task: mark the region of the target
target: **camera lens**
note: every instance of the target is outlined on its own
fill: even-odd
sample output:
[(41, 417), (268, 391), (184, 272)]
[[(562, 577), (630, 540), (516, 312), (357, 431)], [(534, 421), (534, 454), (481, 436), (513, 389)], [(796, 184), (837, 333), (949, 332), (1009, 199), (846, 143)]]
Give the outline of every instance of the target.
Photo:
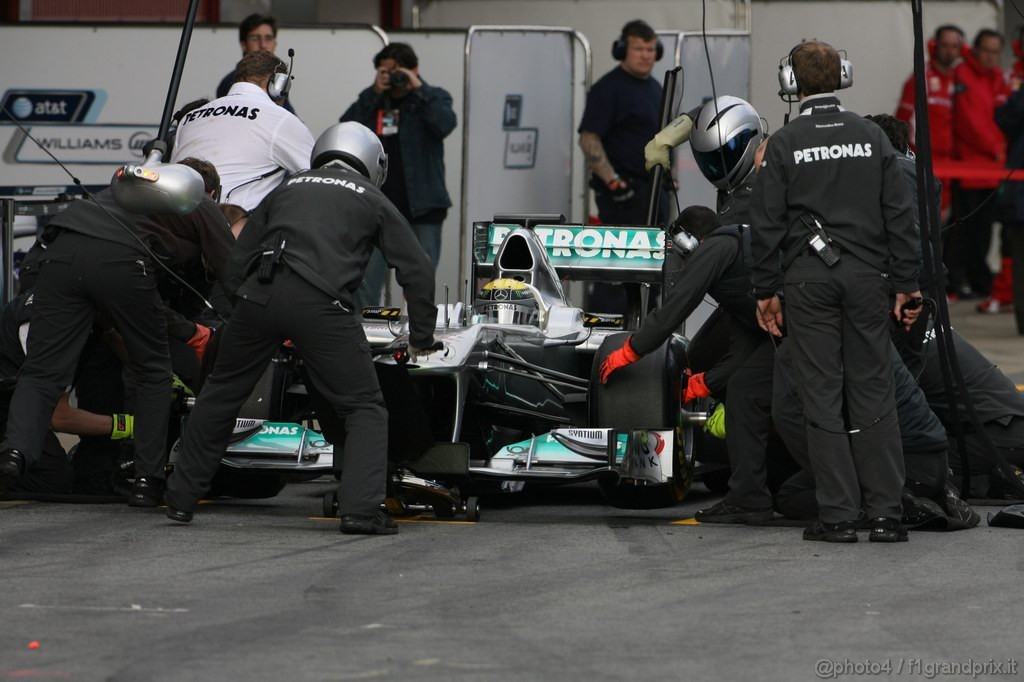
[(389, 75), (391, 86), (397, 88), (403, 88), (409, 85), (409, 77), (404, 73), (397, 70), (392, 70)]

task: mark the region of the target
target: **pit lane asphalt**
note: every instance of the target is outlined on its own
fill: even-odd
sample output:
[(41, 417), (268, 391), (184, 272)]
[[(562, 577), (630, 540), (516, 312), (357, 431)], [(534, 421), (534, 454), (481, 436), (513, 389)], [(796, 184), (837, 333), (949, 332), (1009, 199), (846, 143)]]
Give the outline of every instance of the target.
[[(191, 527), (166, 522), (161, 512), (114, 505), (0, 504), (0, 679), (148, 681), (243, 680), (615, 680), (619, 679), (752, 680), (815, 680), (818, 660), (838, 661), (840, 674), (868, 661), (894, 673), (859, 677), (921, 679), (926, 665), (944, 662), (1024, 662), (1019, 622), (1024, 531), (985, 527), (947, 534), (912, 532), (910, 543), (838, 545), (803, 542), (798, 528), (672, 524), (719, 499), (696, 486), (682, 506), (640, 513), (609, 508), (592, 486), (565, 487), (484, 500), (481, 523), (402, 523), (399, 536), (372, 538), (340, 536), (336, 520), (317, 520), (328, 481), (290, 485), (279, 497), (264, 501), (221, 501), (202, 507)], [(1018, 384), (1024, 384), (1024, 339), (1016, 334), (1012, 315), (978, 315), (971, 301), (951, 305), (953, 324)]]
[(819, 659), (897, 665), (900, 658), (931, 662), (1020, 658), (1020, 587), (1024, 532), (985, 526), (949, 534), (912, 532), (910, 543), (837, 545), (801, 541), (799, 528), (673, 524), (719, 498), (696, 486), (684, 506), (652, 512), (610, 509), (591, 485), (523, 492), (519, 497), (484, 498), (481, 523), (406, 522), (395, 537), (342, 537), (336, 519), (322, 520), (320, 495), (332, 482), (321, 480), (288, 486), (278, 498), (262, 501), (218, 501), (201, 507), (190, 527), (171, 523), (160, 510), (136, 510), (123, 505), (4, 504), (0, 511), (0, 679), (115, 680), (518, 680), (561, 679), (813, 680)]

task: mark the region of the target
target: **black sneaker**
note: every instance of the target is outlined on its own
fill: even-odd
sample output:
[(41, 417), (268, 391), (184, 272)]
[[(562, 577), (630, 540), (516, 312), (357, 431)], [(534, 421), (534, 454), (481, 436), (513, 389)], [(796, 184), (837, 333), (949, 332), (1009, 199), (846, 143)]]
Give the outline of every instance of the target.
[(166, 511), (167, 518), (176, 522), (186, 524), (191, 522), (193, 518), (193, 512), (180, 510), (175, 508), (169, 504), (168, 505)]
[(164, 479), (149, 477), (140, 477), (135, 480), (133, 488), (128, 500), (129, 506), (138, 507), (156, 507), (160, 504), (164, 489), (165, 483)]
[(702, 523), (745, 524), (754, 524), (770, 522), (774, 517), (772, 509), (753, 509), (743, 508), (729, 503), (723, 500), (709, 508), (695, 513), (694, 519)]
[(869, 542), (884, 542), (891, 543), (908, 541), (908, 533), (902, 526), (899, 520), (890, 518), (881, 517), (872, 519), (870, 526)]
[(856, 532), (856, 522), (842, 522), (834, 524), (824, 523), (819, 520), (815, 522), (812, 526), (805, 528), (803, 532), (803, 539), (809, 541), (820, 541), (838, 543), (856, 543), (858, 539)]
[(386, 535), (397, 534), (399, 530), (398, 526), (385, 512), (378, 512), (373, 515), (345, 514), (341, 517), (340, 532), (344, 534), (377, 535)]
[(6, 493), (24, 473), (25, 467), (25, 459), (22, 453), (15, 449), (8, 449), (0, 453), (0, 495)]
[(997, 466), (992, 469), (991, 483), (988, 494), (989, 499), (1011, 499), (1016, 500), (1024, 497), (1024, 470), (1017, 466), (1010, 465), (1010, 472), (1004, 472), (1002, 468)]
[(981, 517), (959, 496), (959, 491), (954, 484), (947, 480), (944, 486), (943, 495), (943, 506), (948, 516), (951, 518), (961, 522), (968, 528), (972, 528), (976, 526), (980, 523)]

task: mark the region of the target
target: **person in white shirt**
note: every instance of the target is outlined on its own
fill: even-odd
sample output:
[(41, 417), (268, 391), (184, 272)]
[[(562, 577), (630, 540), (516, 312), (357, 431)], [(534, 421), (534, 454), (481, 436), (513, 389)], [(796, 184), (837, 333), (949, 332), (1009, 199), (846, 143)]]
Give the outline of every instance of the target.
[(283, 73), (286, 65), (270, 52), (251, 52), (243, 57), (236, 67), (235, 82), (226, 95), (186, 114), (178, 125), (172, 162), (189, 157), (204, 159), (214, 164), (220, 173), (222, 185), (221, 202), (237, 204), (249, 212), (255, 208), (266, 194), (278, 186), (287, 175), (307, 168), (314, 142), (311, 132), (296, 116), (274, 103), (268, 93), (268, 87), (275, 73)]

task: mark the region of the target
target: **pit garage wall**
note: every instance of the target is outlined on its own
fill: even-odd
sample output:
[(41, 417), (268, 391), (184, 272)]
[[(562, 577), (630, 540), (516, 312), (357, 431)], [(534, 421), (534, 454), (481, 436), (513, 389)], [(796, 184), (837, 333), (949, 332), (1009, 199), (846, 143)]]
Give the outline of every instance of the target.
[[(25, 24), (0, 27), (0, 63), (12, 66), (0, 72), (0, 93), (18, 90), (65, 91), (63, 96), (40, 98), (55, 101), (65, 99), (70, 107), (84, 97), (87, 106), (67, 123), (88, 123), (77, 130), (65, 124), (33, 122), (31, 126), (35, 136), (58, 141), (52, 150), (87, 185), (106, 184), (119, 164), (141, 160), (141, 144), (157, 130), (181, 33), (181, 26), (94, 26)], [(363, 88), (371, 84), (374, 73), (371, 58), (388, 41), (383, 32), (369, 25), (331, 28), (282, 28), (278, 37), (279, 55), (295, 48), (294, 82), (290, 96), (296, 111), (315, 136), (334, 123)], [(200, 97), (214, 98), (217, 85), (240, 59), (236, 27), (197, 27), (193, 34), (175, 108)], [(2, 158), (1, 186), (65, 186), (71, 181), (11, 124), (0, 125), (0, 154)], [(9, 95), (8, 107), (20, 99)], [(19, 103), (25, 107), (31, 94)]]
[[(854, 87), (843, 94), (844, 104), (861, 113), (894, 112), (902, 85), (912, 69), (912, 20), (909, 0), (752, 0), (751, 5), (751, 101), (774, 130), (781, 126), (787, 106), (777, 98), (777, 71), (779, 60), (801, 39), (819, 38), (847, 51), (854, 65)], [(697, 0), (557, 0), (432, 0), (420, 3), (420, 21), (422, 28), (479, 24), (523, 23), (572, 26), (587, 36), (593, 48), (593, 80), (615, 66), (609, 48), (625, 22), (641, 17), (658, 30), (701, 31), (701, 2)], [(930, 0), (924, 4), (924, 26), (927, 34), (942, 23), (960, 24), (970, 38), (982, 27), (1002, 28), (1003, 9), (993, 0)], [(747, 29), (746, 3), (729, 0), (707, 0), (707, 29)]]

